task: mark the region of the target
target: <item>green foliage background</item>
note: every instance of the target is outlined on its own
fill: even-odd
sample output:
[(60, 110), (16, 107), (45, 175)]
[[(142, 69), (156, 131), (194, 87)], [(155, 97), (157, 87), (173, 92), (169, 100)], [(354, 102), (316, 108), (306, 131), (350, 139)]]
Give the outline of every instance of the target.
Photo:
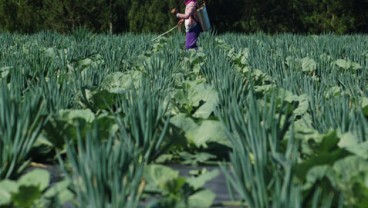
[[(158, 32), (163, 32), (175, 25), (177, 20), (169, 12), (172, 7), (179, 7), (180, 11), (184, 11), (184, 6), (181, 0), (92, 0), (88, 1), (78, 0), (62, 0), (58, 1), (50, 0), (0, 0), (0, 31), (5, 31), (27, 33), (32, 33), (44, 30), (51, 30), (66, 33), (78, 27), (85, 27), (95, 32), (105, 33), (110, 32), (114, 33), (131, 32), (137, 33)], [(332, 32), (340, 34), (353, 33), (364, 33), (368, 31), (368, 15), (364, 10), (368, 5), (368, 0), (353, 0), (349, 1), (337, 0), (306, 0), (302, 1), (294, 0), (206, 0), (207, 8), (212, 23), (217, 32), (221, 33), (228, 32), (254, 32), (281, 33), (285, 32), (304, 33), (319, 33)]]

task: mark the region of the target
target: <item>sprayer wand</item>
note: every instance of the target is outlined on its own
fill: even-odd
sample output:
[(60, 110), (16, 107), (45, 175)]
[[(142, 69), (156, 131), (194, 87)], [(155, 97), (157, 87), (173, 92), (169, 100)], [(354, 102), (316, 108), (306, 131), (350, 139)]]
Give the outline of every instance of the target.
[(175, 26), (169, 30), (155, 38), (150, 41), (154, 41), (165, 35), (169, 33), (179, 26), (180, 25), (177, 25)]

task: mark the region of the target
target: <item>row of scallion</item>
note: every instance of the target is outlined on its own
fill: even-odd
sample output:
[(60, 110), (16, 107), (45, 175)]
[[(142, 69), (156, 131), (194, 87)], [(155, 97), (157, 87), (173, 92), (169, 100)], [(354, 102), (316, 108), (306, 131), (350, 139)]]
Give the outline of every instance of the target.
[[(216, 35), (211, 33), (202, 33), (200, 40), (201, 49), (196, 52), (182, 50), (183, 36), (177, 32), (171, 37), (152, 42), (153, 35), (96, 35), (79, 28), (69, 35), (62, 35), (50, 32), (28, 35), (4, 33), (0, 35), (0, 178), (0, 207), (49, 207), (62, 206), (69, 203), (76, 207), (180, 207), (192, 199), (189, 195), (198, 193), (196, 188), (183, 186), (185, 179), (162, 185), (182, 188), (177, 196), (162, 192), (148, 193), (146, 189), (150, 185), (145, 176), (145, 169), (159, 158), (180, 145), (179, 137), (185, 131), (172, 124), (171, 118), (178, 114), (184, 114), (196, 122), (210, 120), (220, 121), (224, 128), (231, 147), (227, 161), (218, 160), (225, 175), (233, 202), (228, 203), (243, 207), (261, 208), (268, 207), (363, 207), (367, 204), (368, 192), (368, 145), (367, 141), (368, 93), (367, 80), (368, 40), (365, 35), (338, 36), (329, 34), (319, 36), (282, 34), (273, 36), (262, 34), (245, 35), (235, 34)], [(185, 99), (176, 97), (179, 88), (182, 96), (197, 96), (186, 92), (188, 82), (206, 85), (215, 89), (217, 97), (213, 111), (203, 117), (196, 117), (193, 113), (200, 103), (185, 103)], [(54, 181), (42, 174), (27, 175), (40, 162), (59, 166), (63, 172), (62, 178)], [(182, 149), (197, 148), (195, 152), (202, 149), (191, 145)]]

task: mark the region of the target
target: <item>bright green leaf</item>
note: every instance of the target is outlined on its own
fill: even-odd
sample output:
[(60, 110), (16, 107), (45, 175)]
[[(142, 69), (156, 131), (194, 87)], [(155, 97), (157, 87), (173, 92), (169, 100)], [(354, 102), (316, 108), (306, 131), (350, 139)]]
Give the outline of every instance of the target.
[(93, 62), (93, 60), (89, 58), (88, 58), (78, 61), (77, 66), (82, 67), (86, 67), (90, 66)]
[(55, 48), (52, 47), (50, 48), (45, 49), (44, 53), (46, 57), (53, 58), (57, 57), (56, 56)]
[(0, 69), (0, 81), (1, 79), (1, 78), (5, 78), (6, 77), (10, 74), (10, 69), (11, 71), (12, 67), (3, 67), (1, 68)]
[(368, 159), (368, 141), (367, 141), (360, 143), (358, 142), (358, 138), (351, 133), (349, 132), (342, 135), (341, 136), (339, 143), (338, 142), (339, 147), (345, 149), (350, 152), (365, 159)]
[(0, 182), (0, 207), (4, 205), (8, 205), (11, 201), (11, 197), (12, 193), (16, 193), (18, 191), (18, 187), (17, 183), (9, 180), (4, 180)]
[(185, 132), (189, 131), (193, 129), (197, 128), (198, 125), (195, 123), (193, 119), (189, 117), (185, 114), (178, 114), (170, 119), (170, 122), (175, 126), (179, 128)]
[(230, 142), (225, 131), (225, 128), (221, 122), (213, 120), (204, 120), (197, 128), (191, 129), (190, 130), (186, 132), (186, 136), (190, 142), (194, 144), (198, 147), (207, 147), (207, 143), (211, 142), (215, 142), (230, 147)]
[(67, 110), (60, 110), (58, 114), (59, 114), (59, 117), (65, 121), (71, 121), (77, 119), (82, 119), (89, 123), (92, 123), (95, 118), (95, 116), (93, 112), (89, 109), (73, 110), (65, 109)]
[(106, 76), (104, 80), (102, 81), (101, 86), (102, 90), (106, 90), (111, 93), (119, 94), (123, 93), (127, 90), (131, 89), (133, 87), (139, 87), (143, 77), (142, 72), (138, 71), (129, 71), (122, 73), (123, 72), (118, 72), (112, 73)]
[(179, 155), (183, 161), (182, 164), (195, 165), (199, 164), (200, 163), (204, 163), (212, 159), (215, 159), (216, 157), (217, 156), (204, 152), (198, 152), (194, 154), (193, 154), (183, 151), (184, 152), (180, 152)]
[(72, 200), (74, 196), (74, 195), (68, 188), (70, 184), (70, 181), (68, 180), (65, 180), (58, 182), (50, 187), (44, 194), (44, 197), (49, 198), (57, 197), (60, 203), (64, 203)]
[(40, 191), (42, 191), (48, 187), (50, 180), (50, 175), (48, 171), (40, 169), (34, 169), (21, 177), (18, 182), (19, 186), (31, 186), (38, 187)]
[(212, 191), (208, 190), (202, 190), (190, 196), (189, 195), (188, 204), (187, 208), (188, 207), (199, 207), (203, 208), (210, 207), (212, 204), (216, 196)]
[(219, 101), (218, 94), (215, 90), (211, 88), (206, 88), (208, 89), (204, 89), (201, 93), (200, 92), (201, 98), (205, 103), (198, 109), (196, 111), (193, 115), (193, 117), (206, 119), (215, 111), (217, 106), (218, 106)]
[(317, 63), (312, 59), (308, 57), (304, 57), (306, 58), (301, 59), (302, 67), (302, 71), (307, 72), (311, 72), (315, 71), (317, 67)]
[(324, 92), (324, 97), (327, 99), (337, 96), (341, 95), (342, 90), (341, 89), (339, 86), (334, 86), (328, 89)]
[(189, 184), (196, 190), (202, 187), (209, 181), (215, 178), (219, 175), (219, 171), (217, 170), (212, 170), (214, 171), (207, 172), (200, 175), (196, 177), (193, 177), (187, 178), (188, 185)]
[(161, 165), (151, 164), (146, 167), (144, 171), (144, 177), (148, 184), (154, 187), (158, 187), (162, 189), (164, 189), (164, 188), (168, 182), (173, 180), (179, 177), (179, 172), (172, 169), (166, 166)]
[(327, 165), (319, 165), (321, 166), (315, 165), (317, 166), (313, 167), (307, 172), (306, 177), (306, 182), (303, 187), (304, 190), (310, 189), (313, 185), (324, 178), (326, 178), (330, 180), (334, 178), (334, 173), (331, 166)]
[(334, 63), (337, 65), (337, 66), (343, 69), (348, 70), (354, 70), (354, 71), (358, 70), (362, 68), (360, 64), (352, 61), (351, 60), (339, 59)]

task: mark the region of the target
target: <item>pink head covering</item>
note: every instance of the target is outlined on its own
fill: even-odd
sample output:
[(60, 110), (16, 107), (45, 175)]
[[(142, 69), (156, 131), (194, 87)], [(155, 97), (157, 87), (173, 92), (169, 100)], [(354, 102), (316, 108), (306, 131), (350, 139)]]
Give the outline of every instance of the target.
[(186, 5), (190, 3), (191, 2), (196, 2), (196, 0), (185, 0), (184, 3)]

